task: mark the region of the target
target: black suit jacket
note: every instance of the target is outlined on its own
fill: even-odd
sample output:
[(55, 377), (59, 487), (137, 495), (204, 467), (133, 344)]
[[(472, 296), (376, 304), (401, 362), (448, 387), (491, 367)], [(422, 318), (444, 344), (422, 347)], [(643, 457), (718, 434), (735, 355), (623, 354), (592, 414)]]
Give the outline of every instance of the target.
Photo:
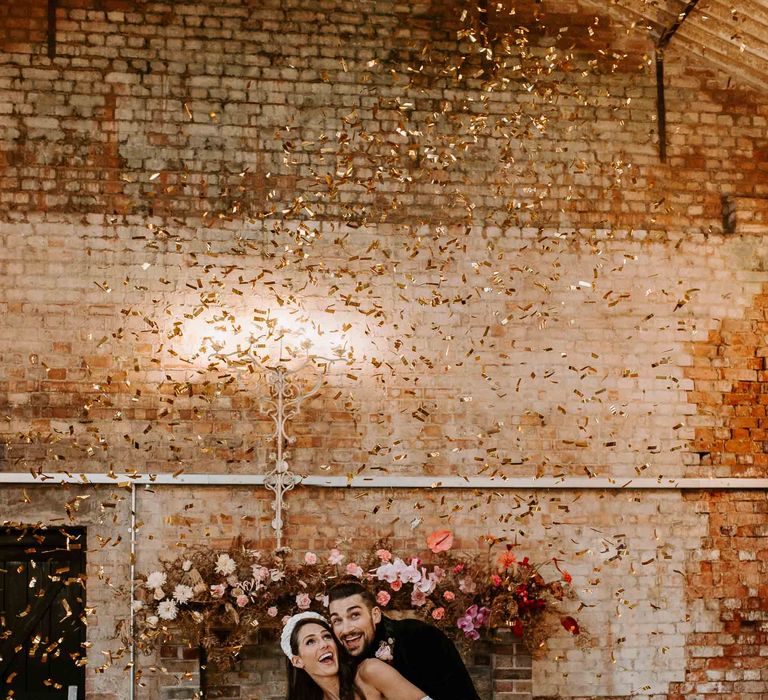
[(434, 700), (480, 700), (469, 674), (459, 653), (454, 645), (441, 630), (420, 620), (411, 619), (395, 620), (382, 616), (382, 621), (377, 625), (375, 637), (366, 655), (373, 657), (382, 643), (390, 639), (394, 640), (392, 647), (393, 658), (390, 664), (407, 679)]

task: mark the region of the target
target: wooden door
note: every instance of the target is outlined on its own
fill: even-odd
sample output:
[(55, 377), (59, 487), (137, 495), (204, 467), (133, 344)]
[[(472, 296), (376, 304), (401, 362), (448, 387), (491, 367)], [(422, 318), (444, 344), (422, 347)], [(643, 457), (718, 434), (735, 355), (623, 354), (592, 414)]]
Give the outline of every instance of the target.
[(85, 700), (85, 568), (86, 534), (84, 529), (62, 528), (58, 529), (0, 529), (0, 697), (15, 700)]

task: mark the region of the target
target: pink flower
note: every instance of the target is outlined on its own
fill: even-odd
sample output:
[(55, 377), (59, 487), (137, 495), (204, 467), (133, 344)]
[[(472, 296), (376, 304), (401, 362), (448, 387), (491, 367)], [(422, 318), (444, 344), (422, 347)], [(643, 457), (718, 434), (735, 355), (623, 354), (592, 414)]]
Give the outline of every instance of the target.
[(236, 596), (236, 603), (240, 608), (245, 607), (245, 606), (249, 601), (249, 599), (247, 595), (243, 594)]
[(485, 624), (489, 620), (490, 616), (490, 609), (486, 607), (481, 607), (478, 611), (475, 617), (475, 626), (479, 627)]
[(254, 580), (258, 585), (270, 578), (270, 574), (269, 569), (263, 566), (256, 564), (251, 566), (252, 572), (252, 576)]
[(216, 598), (220, 598), (224, 596), (226, 589), (225, 584), (217, 584), (210, 587), (211, 595)]
[(454, 568), (454, 573), (457, 574), (462, 572), (464, 568), (464, 564), (457, 564)]
[(267, 610), (267, 614), (268, 616), (273, 618), (277, 616), (278, 612), (278, 608), (274, 606), (270, 606)]
[(458, 619), (456, 624), (458, 628), (462, 630), (468, 637), (468, 632), (474, 631), (474, 617), (467, 614)]
[(314, 565), (318, 563), (318, 558), (316, 554), (309, 551), (305, 553), (304, 560), (306, 564), (310, 565)]
[(432, 615), (433, 619), (438, 620), (444, 619), (443, 618), (445, 613), (445, 609), (442, 607), (438, 607), (440, 608), (437, 608), (432, 611)]
[(393, 660), (393, 652), (392, 647), (394, 644), (394, 640), (390, 638), (386, 641), (382, 640), (379, 647), (375, 653), (375, 657), (385, 662), (389, 662)]
[(328, 562), (332, 565), (337, 565), (341, 563), (345, 558), (345, 557), (337, 548), (333, 548), (329, 554)]
[(418, 588), (414, 588), (414, 589), (411, 595), (411, 604), (416, 607), (420, 607), (425, 604), (427, 599), (425, 593)]
[(478, 630), (488, 619), (490, 615), (490, 610), (485, 607), (480, 608), (476, 605), (472, 605), (465, 611), (465, 615), (457, 620), (457, 627), (465, 632), (465, 636), (473, 641), (479, 639), (479, 634)]
[(432, 552), (437, 553), (449, 550), (453, 544), (453, 536), (451, 531), (447, 530), (439, 530), (431, 533), (427, 539), (427, 545)]
[(421, 580), (413, 585), (417, 587), (427, 595), (430, 595), (434, 590), (437, 584), (437, 582), (433, 574), (428, 575), (425, 568), (421, 568)]
[(387, 591), (381, 590), (376, 594), (376, 600), (379, 605), (383, 607), (387, 605), (390, 602), (391, 598), (390, 594)]
[(311, 602), (311, 597), (306, 593), (301, 593), (296, 596), (296, 603), (297, 607), (301, 610), (306, 610), (310, 608)]
[(389, 563), (384, 563), (376, 569), (375, 576), (380, 580), (384, 580), (391, 583), (397, 580), (399, 575), (399, 571), (395, 564)]
[(390, 586), (392, 590), (396, 592), (399, 591), (402, 587), (402, 582), (398, 580), (396, 580), (392, 582)]
[(346, 573), (350, 575), (354, 576), (358, 578), (362, 578), (363, 574), (363, 569), (357, 564), (353, 562), (349, 562), (346, 567)]
[(376, 551), (376, 554), (382, 562), (389, 562), (392, 558), (392, 553), (385, 549), (380, 549)]
[(287, 615), (284, 615), (281, 619), (281, 625), (284, 626), (286, 625), (289, 620), (291, 616)]
[(501, 586), (502, 580), (500, 576), (496, 574), (492, 574), (494, 575), (491, 575), (491, 581), (494, 586), (497, 587)]
[(410, 565), (402, 567), (399, 573), (400, 580), (404, 583), (416, 583), (420, 581), (422, 577), (421, 571), (418, 568), (418, 560), (412, 559)]
[(443, 594), (443, 598), (448, 602), (450, 602), (454, 600), (456, 596), (454, 595), (456, 594), (449, 590), (445, 590)]

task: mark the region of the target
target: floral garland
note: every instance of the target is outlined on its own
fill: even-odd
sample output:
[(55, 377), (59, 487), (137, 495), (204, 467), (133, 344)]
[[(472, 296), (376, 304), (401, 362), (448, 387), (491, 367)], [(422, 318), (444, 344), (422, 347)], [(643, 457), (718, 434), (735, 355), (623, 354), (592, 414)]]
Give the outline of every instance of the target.
[[(212, 664), (220, 666), (232, 661), (252, 632), (261, 627), (278, 627), (285, 616), (310, 609), (327, 615), (327, 589), (344, 579), (358, 580), (373, 591), (382, 611), (410, 610), (456, 639), (470, 644), (493, 629), (506, 628), (533, 648), (553, 632), (544, 620), (556, 613), (572, 579), (555, 558), (534, 565), (526, 556), (519, 560), (511, 543), (494, 552), (504, 539), (486, 535), (483, 540), (488, 546), (487, 556), (461, 557), (449, 553), (454, 541), (450, 530), (434, 531), (427, 539), (430, 555), (396, 555), (383, 542), (362, 559), (351, 559), (335, 547), (323, 558), (309, 550), (298, 564), (291, 561), (293, 553), (286, 549), (267, 555), (238, 540), (225, 552), (196, 549), (144, 577), (133, 605), (137, 621), (137, 643), (147, 654), (158, 645), (180, 636), (185, 644), (205, 646)], [(580, 632), (578, 622), (571, 616), (559, 616), (562, 627), (575, 636)], [(558, 575), (546, 582), (540, 572), (547, 565)]]

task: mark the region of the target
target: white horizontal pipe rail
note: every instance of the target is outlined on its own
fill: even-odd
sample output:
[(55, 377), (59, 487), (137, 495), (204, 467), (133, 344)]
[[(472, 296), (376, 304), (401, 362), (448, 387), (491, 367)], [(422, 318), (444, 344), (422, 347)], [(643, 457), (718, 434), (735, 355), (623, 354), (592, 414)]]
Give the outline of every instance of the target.
[[(301, 484), (308, 487), (343, 488), (465, 489), (508, 490), (567, 489), (702, 490), (743, 490), (768, 489), (768, 478), (652, 478), (559, 476), (502, 478), (447, 476), (301, 476)], [(0, 484), (50, 485), (71, 484), (85, 484), (123, 486), (245, 486), (264, 486), (265, 475), (199, 474), (155, 474), (58, 473), (48, 474), (34, 474), (27, 472), (0, 472)]]

